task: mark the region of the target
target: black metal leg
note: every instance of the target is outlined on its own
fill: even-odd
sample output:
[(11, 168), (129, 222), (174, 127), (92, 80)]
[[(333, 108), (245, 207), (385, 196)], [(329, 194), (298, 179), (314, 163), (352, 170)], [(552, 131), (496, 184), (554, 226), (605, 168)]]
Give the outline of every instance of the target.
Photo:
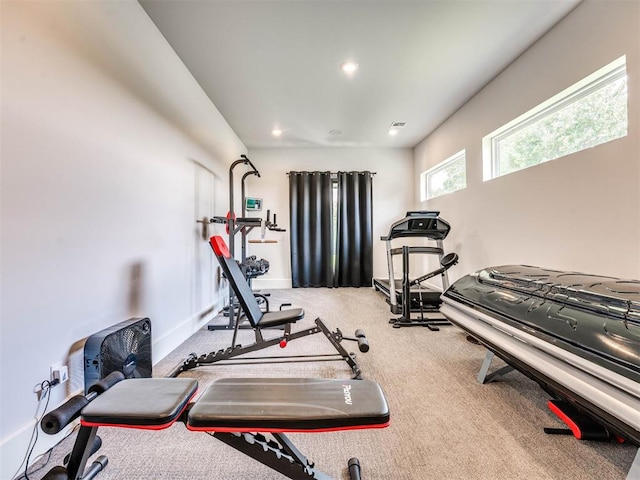
[(284, 434), (273, 434), (274, 440), (268, 440), (263, 434), (243, 433), (234, 433), (214, 432), (212, 436), (235, 449), (291, 479), (332, 480), (329, 476), (315, 469), (313, 464), (303, 455), (297, 449)]
[(353, 458), (349, 459), (348, 463), (349, 477), (350, 480), (361, 480), (361, 468), (359, 460), (357, 458), (353, 457)]
[[(93, 452), (93, 446), (95, 441), (98, 428), (81, 426), (76, 438), (67, 466), (67, 473), (69, 480), (75, 480), (86, 477), (82, 476), (88, 459)], [(97, 474), (99, 472), (95, 472), (93, 475)], [(104, 464), (106, 465), (106, 460)]]
[(341, 344), (342, 336), (339, 330), (335, 334), (331, 332), (321, 320), (319, 317), (314, 321), (318, 327), (324, 334), (338, 352), (351, 368), (354, 374), (354, 379), (362, 379), (362, 372), (353, 354), (349, 353)]

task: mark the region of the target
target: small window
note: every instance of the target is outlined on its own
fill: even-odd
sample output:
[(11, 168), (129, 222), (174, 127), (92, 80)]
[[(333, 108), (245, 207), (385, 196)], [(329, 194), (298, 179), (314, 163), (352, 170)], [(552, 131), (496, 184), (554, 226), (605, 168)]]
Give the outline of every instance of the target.
[(466, 151), (463, 150), (441, 162), (437, 165), (421, 174), (421, 201), (425, 201), (437, 197), (462, 189), (466, 187)]
[(623, 56), (555, 96), (483, 138), (484, 180), (488, 180), (555, 159), (623, 137), (627, 135), (627, 89), (626, 56)]

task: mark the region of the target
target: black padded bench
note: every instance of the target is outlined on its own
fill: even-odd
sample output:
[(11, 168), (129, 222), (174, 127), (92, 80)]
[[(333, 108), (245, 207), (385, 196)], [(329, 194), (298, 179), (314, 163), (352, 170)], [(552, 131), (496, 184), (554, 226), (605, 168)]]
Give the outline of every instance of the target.
[[(183, 421), (189, 430), (208, 432), (228, 445), (292, 479), (330, 479), (316, 468), (283, 433), (290, 432), (318, 432), (370, 428), (382, 428), (388, 426), (390, 417), (385, 397), (379, 385), (374, 382), (362, 380), (335, 380), (304, 378), (228, 378), (217, 380), (194, 402), (198, 386), (197, 380), (185, 378), (148, 378), (117, 381), (103, 391), (90, 393), (80, 401), (75, 397), (43, 418), (42, 427), (46, 433), (55, 434), (79, 415), (81, 420), (81, 428), (66, 467), (54, 467), (43, 480), (78, 479), (88, 480), (96, 476), (106, 465), (107, 457), (100, 457), (86, 470), (87, 459), (100, 447), (96, 434), (99, 427), (120, 427), (156, 430), (167, 428), (177, 421)], [(349, 468), (352, 478), (360, 478), (358, 459), (349, 459)]]
[(187, 427), (191, 430), (238, 432), (253, 431), (276, 432), (304, 432), (346, 430), (356, 428), (373, 428), (387, 426), (389, 419), (388, 408), (380, 387), (375, 382), (360, 380), (335, 380), (311, 378), (226, 378), (215, 381), (198, 400), (189, 412)]

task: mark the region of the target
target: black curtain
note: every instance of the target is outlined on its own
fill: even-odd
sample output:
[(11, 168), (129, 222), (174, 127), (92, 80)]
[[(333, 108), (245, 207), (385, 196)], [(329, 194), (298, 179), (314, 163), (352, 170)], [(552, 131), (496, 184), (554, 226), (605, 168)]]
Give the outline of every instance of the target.
[(290, 205), (290, 223), (292, 287), (317, 287), (334, 286), (334, 251), (332, 237), (333, 210), (332, 205), (332, 180), (330, 172), (289, 172)]
[(337, 250), (336, 263), (336, 285), (342, 287), (350, 287), (371, 286), (373, 273), (372, 206), (372, 172), (364, 172), (338, 172), (338, 181)]
[[(372, 172), (340, 172), (332, 177), (331, 172), (289, 172), (290, 203), (290, 223), (292, 287), (350, 287), (371, 286), (373, 269), (372, 212)], [(337, 211), (333, 212), (333, 186), (335, 182), (337, 187)]]

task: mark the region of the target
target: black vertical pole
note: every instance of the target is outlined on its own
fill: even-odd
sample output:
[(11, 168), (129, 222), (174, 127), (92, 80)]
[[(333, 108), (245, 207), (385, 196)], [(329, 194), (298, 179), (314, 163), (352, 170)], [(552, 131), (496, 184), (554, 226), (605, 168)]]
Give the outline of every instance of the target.
[(402, 320), (408, 322), (411, 320), (410, 299), (410, 290), (409, 267), (409, 251), (410, 247), (406, 245), (403, 245), (402, 250), (403, 275), (402, 284)]
[[(227, 215), (227, 225), (229, 240), (228, 245), (231, 258), (234, 259), (235, 245), (234, 247), (235, 227), (234, 196), (234, 186), (233, 169), (239, 164), (250, 165), (255, 175), (260, 176), (259, 172), (247, 157), (246, 155), (241, 155), (241, 158), (232, 163), (229, 169), (229, 211)], [(229, 328), (234, 327), (234, 308), (233, 304), (234, 300), (234, 294), (232, 289), (229, 289)]]

